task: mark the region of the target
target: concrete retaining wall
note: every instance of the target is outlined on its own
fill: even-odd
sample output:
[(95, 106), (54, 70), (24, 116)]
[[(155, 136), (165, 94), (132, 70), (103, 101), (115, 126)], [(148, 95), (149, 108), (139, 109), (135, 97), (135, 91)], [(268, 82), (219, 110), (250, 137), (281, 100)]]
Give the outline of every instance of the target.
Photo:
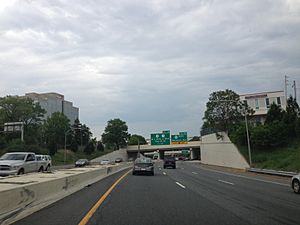
[[(7, 179), (7, 184), (1, 179), (0, 200), (0, 224), (2, 225), (10, 224), (31, 214), (83, 188), (88, 185), (96, 182), (108, 176), (132, 166), (130, 163), (119, 164), (119, 165), (97, 168), (93, 168), (85, 170), (66, 170), (63, 172), (58, 171), (56, 174), (52, 174), (35, 175), (40, 177), (44, 176), (46, 180), (40, 182), (36, 181), (32, 175), (21, 177)], [(28, 180), (22, 184), (22, 181)], [(14, 183), (16, 185), (10, 185)]]
[(250, 167), (248, 163), (245, 159), (241, 154), (237, 148), (230, 140), (226, 133), (222, 133), (223, 137), (223, 139), (217, 139), (216, 134), (212, 134), (208, 135), (202, 137), (201, 152), (201, 162), (204, 164), (221, 166), (235, 168), (244, 170)]

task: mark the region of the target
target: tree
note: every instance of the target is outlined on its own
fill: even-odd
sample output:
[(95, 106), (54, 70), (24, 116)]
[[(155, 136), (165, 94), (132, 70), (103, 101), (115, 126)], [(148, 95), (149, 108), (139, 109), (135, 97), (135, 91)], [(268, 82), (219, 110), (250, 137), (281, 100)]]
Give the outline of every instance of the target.
[(85, 145), (84, 152), (89, 155), (93, 153), (95, 150), (95, 148), (94, 141), (90, 141), (86, 146)]
[(69, 120), (64, 114), (59, 112), (56, 112), (51, 115), (51, 117), (48, 117), (44, 125), (44, 133), (45, 137), (49, 150), (53, 152), (57, 150), (57, 145), (55, 148), (54, 145), (58, 144), (62, 146), (64, 145), (64, 143), (65, 135), (66, 131), (70, 130), (70, 125)]
[(104, 133), (102, 135), (102, 139), (103, 143), (114, 147), (115, 150), (125, 146), (129, 136), (128, 131), (128, 127), (125, 122), (120, 119), (111, 119), (113, 120), (109, 120), (105, 129)]
[(300, 118), (299, 120), (300, 114), (300, 109), (296, 99), (291, 96), (290, 96), (287, 102), (286, 112), (283, 117), (283, 122), (286, 124), (289, 137), (295, 137), (300, 136)]
[(281, 107), (274, 103), (272, 103), (269, 110), (268, 110), (265, 123), (268, 124), (270, 124), (276, 121), (278, 121), (276, 122), (282, 121), (284, 114), (284, 112)]
[(128, 145), (139, 145), (137, 144), (143, 145), (147, 144), (147, 142), (143, 136), (135, 134), (131, 135), (129, 138)]
[(28, 98), (24, 98), (16, 96), (5, 96), (7, 97), (0, 98), (0, 121), (3, 122), (24, 122), (25, 125), (27, 125), (35, 123), (39, 123), (41, 122), (43, 117), (46, 112), (44, 109), (42, 109), (39, 103), (35, 103), (32, 99)]
[(73, 152), (77, 152), (78, 150), (78, 144), (75, 138), (73, 136), (71, 140), (70, 148)]
[(194, 136), (188, 141), (200, 141), (200, 137), (198, 136)]
[[(0, 99), (0, 123), (2, 124), (8, 122), (24, 122), (24, 139), (27, 144), (36, 144), (41, 142), (41, 136), (42, 132), (40, 132), (43, 117), (46, 112), (44, 109), (42, 109), (39, 103), (35, 103), (32, 99), (28, 98), (21, 97), (15, 96), (7, 96)], [(16, 134), (11, 134), (7, 136), (9, 140), (16, 138)]]
[(97, 147), (96, 147), (98, 151), (104, 151), (104, 146), (102, 142), (100, 141), (97, 142)]
[(206, 110), (203, 118), (204, 120), (204, 124), (206, 128), (213, 128), (219, 131), (228, 131), (231, 125), (237, 123), (243, 119), (243, 113), (251, 114), (254, 112), (248, 106), (241, 102), (238, 94), (231, 90), (226, 89), (225, 91), (220, 91), (214, 92), (210, 94), (209, 100), (206, 105)]

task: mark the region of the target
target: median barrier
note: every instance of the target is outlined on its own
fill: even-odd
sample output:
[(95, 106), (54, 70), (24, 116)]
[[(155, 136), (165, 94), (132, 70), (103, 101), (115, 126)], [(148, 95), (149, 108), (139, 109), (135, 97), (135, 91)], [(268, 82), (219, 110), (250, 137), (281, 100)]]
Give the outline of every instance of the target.
[(32, 174), (16, 177), (4, 179), (1, 179), (0, 184), (0, 224), (5, 225), (10, 224), (27, 216), (61, 199), (87, 186), (113, 174), (131, 167), (132, 164), (124, 163), (119, 165), (100, 167), (80, 168), (58, 171), (54, 173)]

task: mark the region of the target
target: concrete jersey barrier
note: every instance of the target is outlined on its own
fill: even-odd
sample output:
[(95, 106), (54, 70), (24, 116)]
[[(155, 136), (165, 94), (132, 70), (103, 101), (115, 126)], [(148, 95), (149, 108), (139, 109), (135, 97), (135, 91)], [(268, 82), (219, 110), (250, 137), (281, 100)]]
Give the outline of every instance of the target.
[(27, 216), (61, 199), (79, 190), (108, 176), (131, 167), (132, 163), (124, 163), (119, 165), (98, 167), (80, 168), (58, 171), (52, 174), (42, 173), (44, 174), (30, 174), (17, 177), (5, 178), (0, 180), (0, 224), (5, 225), (10, 224)]

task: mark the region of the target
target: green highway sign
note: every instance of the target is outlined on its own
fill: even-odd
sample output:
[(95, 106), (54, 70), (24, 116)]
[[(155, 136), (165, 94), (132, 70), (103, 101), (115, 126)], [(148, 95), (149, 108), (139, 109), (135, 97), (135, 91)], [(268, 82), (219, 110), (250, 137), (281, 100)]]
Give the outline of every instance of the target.
[(187, 136), (187, 132), (179, 132), (179, 135), (171, 135), (171, 143), (174, 144), (186, 144), (188, 143)]
[(151, 134), (151, 145), (170, 145), (170, 131), (164, 131), (161, 133), (157, 133)]

